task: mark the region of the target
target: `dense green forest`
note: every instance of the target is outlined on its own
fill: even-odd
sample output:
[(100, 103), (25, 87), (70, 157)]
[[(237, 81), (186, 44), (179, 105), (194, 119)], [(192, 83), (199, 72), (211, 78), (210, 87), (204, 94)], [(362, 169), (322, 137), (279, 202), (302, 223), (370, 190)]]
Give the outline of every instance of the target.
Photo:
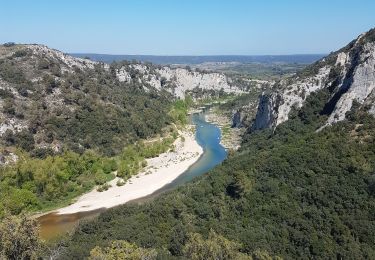
[[(18, 158), (17, 162), (0, 167), (0, 218), (5, 214), (19, 214), (23, 212), (38, 211), (43, 211), (65, 205), (74, 198), (90, 190), (99, 185), (99, 190), (103, 190), (108, 188), (105, 183), (117, 176), (125, 180), (120, 185), (147, 165), (145, 159), (153, 157), (172, 148), (172, 143), (178, 137), (176, 125), (172, 124), (156, 131), (162, 133), (162, 139), (146, 143), (139, 137), (133, 144), (128, 144), (131, 139), (127, 139), (114, 145), (111, 141), (106, 142), (106, 146), (99, 145), (104, 149), (116, 147), (116, 156), (104, 156), (97, 150), (85, 148), (76, 150), (66, 147), (62, 152), (56, 153), (47, 149), (37, 149), (29, 150), (20, 145), (17, 149), (11, 148), (3, 148), (3, 153), (12, 151)], [(188, 106), (185, 101), (170, 102), (167, 112), (163, 117), (167, 116), (171, 122), (181, 126), (187, 122), (187, 112)], [(32, 135), (27, 142), (23, 138), (21, 144), (25, 143), (33, 145)], [(102, 139), (111, 134), (111, 129), (100, 135)], [(143, 128), (139, 125), (136, 130), (140, 132)], [(145, 126), (151, 134), (156, 129), (152, 130)], [(99, 126), (93, 122), (90, 126)], [(65, 131), (56, 127), (56, 131)], [(83, 134), (77, 130), (76, 134)], [(21, 131), (17, 136), (23, 135)]]
[(125, 181), (138, 172), (147, 165), (145, 158), (151, 158), (172, 148), (172, 143), (177, 137), (177, 132), (172, 131), (170, 136), (168, 135), (160, 140), (155, 141), (151, 143), (138, 142), (134, 144), (125, 146), (120, 154), (114, 157), (104, 157), (99, 155), (92, 151), (88, 150), (81, 154), (70, 151), (65, 152), (59, 155), (51, 156), (44, 158), (33, 158), (25, 152), (20, 152), (18, 161), (14, 164), (4, 166), (0, 168), (0, 219), (5, 213), (15, 215), (24, 212), (51, 209), (66, 204), (79, 195), (90, 190), (99, 185), (99, 191), (109, 187), (104, 184), (116, 176), (120, 177)]
[[(347, 120), (325, 128), (321, 131), (315, 132), (326, 120), (326, 116), (320, 114), (329, 96), (323, 90), (310, 96), (301, 110), (292, 112), (290, 120), (277, 127), (275, 131), (265, 130), (249, 133), (245, 136), (243, 145), (239, 152), (232, 155), (218, 167), (194, 181), (144, 204), (133, 204), (120, 206), (106, 211), (94, 220), (80, 225), (66, 246), (65, 257), (70, 259), (88, 256), (93, 248), (97, 246), (96, 251), (111, 247), (114, 240), (127, 241), (145, 249), (156, 250), (159, 258), (179, 258), (210, 259), (203, 257), (215, 248), (223, 254), (227, 252), (238, 254), (235, 258), (240, 259), (245, 256), (257, 259), (268, 259), (280, 257), (287, 259), (305, 258), (324, 259), (375, 259), (375, 238), (373, 234), (375, 227), (375, 154), (374, 135), (375, 119), (363, 111), (355, 108), (347, 114)], [(191, 244), (192, 237), (206, 246), (202, 248)], [(188, 254), (193, 246), (197, 255), (193, 256)], [(224, 245), (234, 245), (229, 249)]]

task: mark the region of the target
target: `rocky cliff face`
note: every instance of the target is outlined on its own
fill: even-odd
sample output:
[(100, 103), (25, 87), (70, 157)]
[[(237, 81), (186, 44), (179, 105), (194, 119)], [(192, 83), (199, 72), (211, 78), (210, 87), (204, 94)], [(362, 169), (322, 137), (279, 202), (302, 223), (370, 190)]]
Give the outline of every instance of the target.
[(248, 104), (240, 107), (233, 110), (232, 111), (231, 121), (232, 121), (231, 127), (234, 128), (248, 128), (251, 124), (254, 119), (256, 110), (257, 110), (258, 103), (255, 101), (250, 100)]
[(321, 90), (325, 90), (329, 93), (330, 97), (322, 112), (328, 115), (327, 125), (340, 121), (345, 119), (345, 114), (352, 108), (352, 104), (356, 101), (362, 106), (368, 107), (368, 112), (374, 114), (375, 110), (374, 98), (375, 78), (375, 28), (361, 35), (345, 47), (333, 53), (303, 70), (293, 77), (284, 79), (275, 85), (274, 92), (269, 95), (263, 95), (260, 99), (260, 103), (255, 121), (252, 127), (254, 129), (272, 128), (288, 120), (289, 114), (293, 107), (297, 109), (303, 105), (307, 97), (312, 93)]
[(276, 96), (270, 96), (262, 94), (260, 97), (259, 101), (257, 114), (252, 126), (251, 125), (251, 130), (258, 130), (266, 128), (270, 128), (274, 127), (276, 122), (275, 117), (277, 117), (277, 112), (278, 104), (277, 100), (279, 99), (279, 96), (275, 95)]
[[(130, 64), (123, 66), (116, 71), (117, 76), (120, 81), (130, 82), (133, 80), (137, 80), (153, 87), (159, 90), (165, 90), (180, 98), (184, 98), (187, 91), (197, 90), (204, 91), (210, 90), (217, 91), (222, 91), (226, 93), (241, 93), (245, 92), (230, 82), (232, 81), (223, 74), (217, 73), (204, 73), (196, 71), (193, 71), (183, 68), (156, 67), (150, 64)], [(138, 73), (138, 77), (131, 76), (132, 72)]]
[(242, 117), (244, 117), (240, 110), (236, 110), (232, 112), (232, 117), (231, 121), (232, 121), (231, 127), (234, 128), (238, 128), (242, 127), (243, 123), (242, 123), (244, 118)]
[(203, 90), (221, 90), (227, 93), (241, 93), (242, 91), (235, 86), (232, 86), (229, 79), (225, 75), (218, 73), (203, 73), (195, 71), (190, 71), (186, 69), (179, 68), (173, 69), (166, 67), (161, 68), (158, 72), (163, 77), (170, 81), (174, 81), (176, 85), (174, 92), (175, 95), (179, 97), (184, 97), (186, 91), (191, 90), (195, 88), (199, 88)]

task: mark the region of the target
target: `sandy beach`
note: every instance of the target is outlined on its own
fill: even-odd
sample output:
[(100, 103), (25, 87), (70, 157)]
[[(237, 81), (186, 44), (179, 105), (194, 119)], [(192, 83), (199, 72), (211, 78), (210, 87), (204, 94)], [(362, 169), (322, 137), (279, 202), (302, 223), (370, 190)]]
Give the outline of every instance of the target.
[(116, 186), (118, 177), (108, 183), (112, 186), (107, 191), (99, 192), (95, 189), (90, 192), (85, 194), (78, 198), (76, 202), (68, 206), (54, 211), (58, 214), (69, 214), (86, 211), (89, 211), (101, 208), (108, 208), (123, 204), (129, 201), (149, 195), (171, 182), (188, 169), (190, 165), (197, 161), (203, 153), (203, 148), (196, 142), (194, 133), (187, 130), (180, 133), (180, 137), (174, 143), (175, 147), (174, 151), (170, 151), (162, 154), (155, 158), (147, 159), (148, 166), (141, 172), (127, 180), (126, 184), (122, 186)]

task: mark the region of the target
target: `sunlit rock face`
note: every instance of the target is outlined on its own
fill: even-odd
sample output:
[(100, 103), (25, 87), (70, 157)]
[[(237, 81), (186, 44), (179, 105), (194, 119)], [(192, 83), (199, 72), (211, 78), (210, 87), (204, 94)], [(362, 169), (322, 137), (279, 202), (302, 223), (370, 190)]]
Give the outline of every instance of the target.
[(204, 90), (211, 89), (222, 90), (227, 93), (239, 93), (241, 92), (237, 87), (230, 85), (229, 80), (225, 75), (218, 73), (203, 73), (194, 71), (190, 71), (186, 69), (181, 68), (173, 69), (167, 67), (163, 67), (162, 69), (158, 70), (161, 76), (166, 78), (167, 80), (171, 80), (175, 82), (176, 88), (174, 92), (176, 96), (183, 98), (187, 90), (191, 90), (198, 87)]
[[(155, 68), (152, 66), (145, 64), (131, 64), (126, 67), (123, 67), (115, 72), (120, 82), (129, 82), (132, 80), (137, 80), (153, 87), (159, 90), (166, 90), (179, 98), (184, 98), (187, 90), (188, 91), (198, 88), (204, 90), (211, 90), (222, 91), (226, 93), (244, 93), (238, 87), (231, 84), (231, 80), (224, 75), (225, 74), (217, 73), (192, 71), (184, 68), (179, 68), (161, 67)], [(137, 71), (137, 78), (131, 78), (130, 71)]]
[(269, 95), (261, 97), (256, 119), (253, 124), (252, 129), (272, 128), (288, 120), (292, 108), (298, 109), (302, 107), (307, 97), (312, 93), (324, 89), (328, 91), (330, 97), (322, 112), (328, 115), (327, 125), (346, 119), (346, 113), (350, 111), (354, 102), (366, 107), (369, 113), (375, 114), (375, 106), (374, 102), (375, 96), (374, 90), (375, 86), (375, 28), (368, 32), (361, 35), (355, 40), (345, 47), (338, 51), (309, 66), (296, 75), (292, 77), (282, 80), (275, 85), (274, 92)]

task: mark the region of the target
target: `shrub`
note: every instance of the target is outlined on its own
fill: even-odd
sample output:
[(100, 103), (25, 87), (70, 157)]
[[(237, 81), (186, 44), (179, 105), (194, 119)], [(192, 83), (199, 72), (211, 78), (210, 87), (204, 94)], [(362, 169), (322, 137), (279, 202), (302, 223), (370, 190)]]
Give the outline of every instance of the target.
[(50, 63), (49, 65), (49, 61), (45, 59), (41, 59), (40, 61), (39, 59), (38, 65), (38, 69), (43, 70), (49, 69)]
[(117, 187), (118, 186), (122, 186), (126, 184), (126, 182), (124, 180), (120, 179), (116, 182)]
[(13, 98), (14, 96), (12, 92), (8, 89), (0, 89), (0, 97), (4, 99), (7, 98)]
[(106, 191), (111, 187), (112, 187), (110, 184), (106, 183), (102, 185), (97, 188), (97, 191), (100, 192)]
[(35, 218), (28, 218), (24, 216), (18, 217), (12, 216), (8, 216), (1, 220), (0, 227), (0, 259), (38, 259), (38, 255), (42, 247), (42, 241), (39, 240), (39, 229), (37, 221)]
[(17, 45), (13, 42), (7, 42), (2, 45), (5, 47), (11, 47)]
[(22, 57), (27, 56), (28, 53), (26, 49), (25, 51), (24, 49), (22, 50), (18, 50), (11, 56), (16, 57)]
[(22, 130), (22, 131), (15, 134), (15, 136), (16, 144), (20, 147), (26, 151), (31, 151), (33, 148), (34, 150), (34, 138), (31, 132), (30, 132), (26, 130)]

